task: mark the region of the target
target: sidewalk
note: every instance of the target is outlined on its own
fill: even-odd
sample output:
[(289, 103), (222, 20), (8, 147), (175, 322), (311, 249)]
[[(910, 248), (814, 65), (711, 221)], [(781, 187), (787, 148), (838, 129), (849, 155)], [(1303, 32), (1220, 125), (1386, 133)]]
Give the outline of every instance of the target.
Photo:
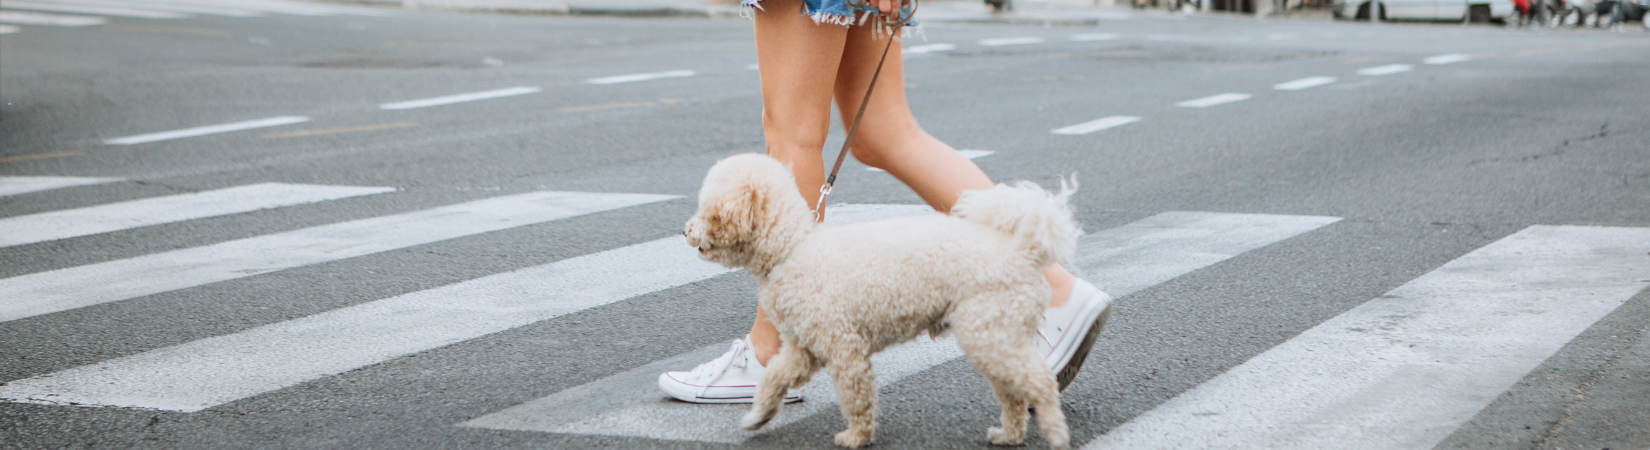
[[(626, 16), (631, 17), (740, 17), (740, 8), (735, 0), (315, 0), (325, 2), (397, 7), (411, 9), (514, 14)], [(1073, 3), (1083, 0), (1068, 0), (1060, 1), (1018, 0), (1014, 2), (1014, 11), (994, 14), (981, 0), (925, 0), (920, 7), (917, 20), (927, 23), (991, 23), (1060, 26), (1094, 26), (1105, 20), (1127, 20), (1138, 14), (1125, 8), (1090, 6)]]

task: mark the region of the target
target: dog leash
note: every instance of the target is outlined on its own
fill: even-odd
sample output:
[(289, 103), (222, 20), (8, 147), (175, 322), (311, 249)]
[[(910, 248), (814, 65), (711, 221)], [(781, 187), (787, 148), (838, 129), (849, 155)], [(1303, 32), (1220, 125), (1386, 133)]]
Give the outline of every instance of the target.
[[(826, 199), (832, 191), (838, 173), (849, 151), (852, 140), (856, 133), (892, 44), (902, 27), (909, 23), (917, 10), (917, 0), (909, 0), (909, 9), (905, 7), (906, 0), (901, 0), (901, 5), (897, 13), (892, 17), (883, 14), (879, 9), (870, 10), (880, 18), (880, 24), (888, 28), (889, 33), (887, 42), (853, 120), (846, 133), (846, 137), (833, 166), (820, 190), (820, 196), (814, 208), (815, 221), (823, 222), (824, 218)], [(871, 0), (845, 0), (849, 6), (856, 9), (868, 6)]]

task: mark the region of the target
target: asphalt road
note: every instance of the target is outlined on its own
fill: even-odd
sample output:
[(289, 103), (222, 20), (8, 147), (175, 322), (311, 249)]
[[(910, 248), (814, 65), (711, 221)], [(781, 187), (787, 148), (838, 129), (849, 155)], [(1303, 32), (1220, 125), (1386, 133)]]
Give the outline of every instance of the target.
[[(746, 274), (659, 262), (689, 215), (702, 173), (720, 156), (763, 150), (750, 24), (738, 19), (621, 19), (475, 15), (327, 6), (311, 15), (153, 19), (107, 16), (101, 26), (23, 26), (0, 38), (0, 185), (0, 227), (13, 236), (0, 251), (0, 430), (0, 448), (827, 448), (843, 421), (819, 392), (781, 426), (751, 435), (731, 431), (738, 407), (670, 405), (651, 384), (659, 366), (686, 369), (748, 330), (756, 287)], [(970, 153), (992, 178), (1050, 182), (1075, 172), (1083, 184), (1073, 203), (1090, 234), (1079, 270), (1122, 295), (1116, 314), (1064, 401), (1076, 445), (1131, 447), (1599, 448), (1650, 449), (1650, 187), (1650, 32), (1534, 31), (1453, 24), (1370, 24), (1145, 14), (1082, 28), (930, 24), (905, 60), (912, 108), (931, 133)], [(984, 382), (962, 360), (942, 358), (885, 378), (876, 448), (983, 448), (997, 408)], [(192, 210), (197, 194), (264, 183), (376, 188), (252, 208), (259, 193), (227, 197), (243, 209), (154, 220), (160, 212)], [(913, 205), (921, 202), (893, 178), (850, 162), (832, 202)], [(572, 419), (538, 428), (488, 426), (486, 420), (537, 403)], [(151, 134), (272, 118), (291, 123), (181, 137)], [(635, 426), (622, 412), (660, 410), (685, 415), (663, 425)], [(1432, 362), (1406, 362), (1351, 337), (1368, 335), (1382, 348), (1416, 348)], [(492, 98), (419, 107), (395, 103), (486, 91)], [(1345, 338), (1351, 353), (1307, 354)], [(546, 191), (587, 193), (561, 200), (532, 197)], [(1344, 325), (1368, 319), (1385, 333)], [(102, 220), (108, 229), (64, 231)], [(653, 263), (666, 275), (631, 273)], [(651, 73), (636, 82), (601, 78)], [(1246, 239), (1240, 249), (1204, 250)]]

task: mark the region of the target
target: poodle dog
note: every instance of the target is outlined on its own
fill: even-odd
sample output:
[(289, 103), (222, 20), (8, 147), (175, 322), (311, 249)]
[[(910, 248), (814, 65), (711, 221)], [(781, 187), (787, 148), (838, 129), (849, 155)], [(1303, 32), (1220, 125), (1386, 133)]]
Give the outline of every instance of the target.
[(1031, 347), (1032, 334), (1052, 292), (1040, 269), (1073, 254), (1080, 231), (1066, 203), (1075, 187), (1052, 194), (1029, 182), (964, 193), (948, 215), (911, 216), (839, 225), (818, 225), (786, 166), (764, 155), (746, 154), (726, 158), (713, 165), (700, 191), (698, 211), (686, 224), (684, 235), (705, 260), (745, 270), (759, 282), (759, 304), (782, 335), (782, 349), (768, 364), (751, 411), (742, 419), (742, 427), (755, 431), (774, 418), (788, 389), (804, 385), (820, 368), (828, 368), (848, 428), (835, 436), (835, 444), (854, 449), (872, 443), (877, 411), (871, 354), (927, 333), (933, 338), (951, 332), (972, 366), (989, 381), (1001, 407), (1000, 426), (989, 428), (987, 436), (994, 445), (1022, 444), (1028, 421), (1027, 406), (1035, 406), (1042, 434), (1053, 449), (1068, 449), (1069, 437), (1054, 376)]

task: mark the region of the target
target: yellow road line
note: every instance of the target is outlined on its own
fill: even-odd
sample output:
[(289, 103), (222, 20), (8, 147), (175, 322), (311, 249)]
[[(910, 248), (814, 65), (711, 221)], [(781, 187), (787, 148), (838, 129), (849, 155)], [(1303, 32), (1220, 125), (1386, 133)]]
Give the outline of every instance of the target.
[(42, 153), (0, 157), (0, 163), (8, 163), (35, 160), (84, 155), (82, 152), (55, 152), (51, 153)]
[(417, 126), (420, 124), (408, 122), (391, 123), (324, 129), (308, 130), (292, 132), (261, 134), (261, 138), (270, 139), (314, 136), (354, 132), (404, 128)]
[(609, 109), (638, 107), (655, 106), (660, 103), (665, 104), (673, 104), (683, 101), (682, 99), (664, 98), (657, 101), (659, 103), (651, 102), (641, 102), (617, 103), (560, 108), (559, 111), (564, 112), (580, 112)]
[(221, 30), (148, 25), (117, 24), (108, 24), (101, 27), (109, 30), (167, 34), (174, 34), (219, 37), (232, 37), (233, 33)]

